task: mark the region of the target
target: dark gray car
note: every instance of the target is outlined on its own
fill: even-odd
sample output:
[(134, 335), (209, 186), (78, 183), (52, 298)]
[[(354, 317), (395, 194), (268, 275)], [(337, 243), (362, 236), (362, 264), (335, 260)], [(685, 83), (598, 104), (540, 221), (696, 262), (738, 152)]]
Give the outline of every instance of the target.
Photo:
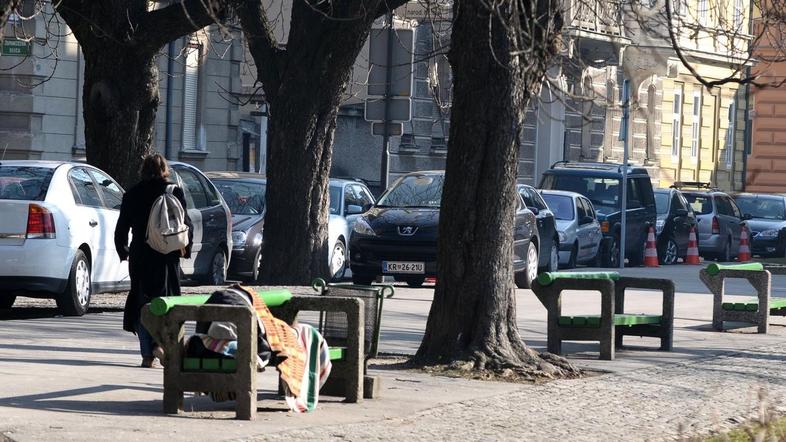
[(786, 257), (786, 196), (782, 195), (742, 193), (733, 196), (741, 211), (751, 234), (751, 244), (752, 254), (769, 257)]

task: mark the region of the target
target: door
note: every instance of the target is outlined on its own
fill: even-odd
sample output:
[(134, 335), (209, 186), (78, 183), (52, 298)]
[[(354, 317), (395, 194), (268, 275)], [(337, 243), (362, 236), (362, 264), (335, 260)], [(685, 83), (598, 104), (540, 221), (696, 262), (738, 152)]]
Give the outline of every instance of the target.
[[(206, 257), (203, 248), (203, 239), (204, 235), (203, 218), (201, 209), (207, 206), (206, 197), (202, 186), (194, 173), (184, 167), (175, 166), (173, 169), (176, 173), (179, 188), (183, 189), (186, 202), (186, 208), (192, 223), (193, 229), (193, 240), (191, 257), (188, 259), (181, 259), (181, 267), (183, 274), (189, 277), (197, 273), (198, 263), (203, 267), (208, 266), (212, 255)], [(201, 262), (207, 260), (207, 263)]]
[(592, 221), (583, 226), (587, 239), (587, 243), (585, 248), (587, 260), (592, 260), (597, 256), (602, 238), (602, 234), (595, 210), (589, 199), (581, 198), (583, 200), (587, 216), (591, 218)]
[[(733, 237), (732, 250), (735, 250), (735, 254), (738, 254), (739, 245), (741, 234), (742, 227), (743, 223), (742, 216), (743, 216), (741, 211), (734, 200), (727, 196), (726, 199), (728, 203), (732, 210), (732, 217), (731, 226), (737, 228), (732, 230), (733, 236), (736, 232), (736, 239)], [(750, 240), (750, 232), (748, 232), (749, 236), (749, 242)]]
[[(687, 202), (677, 191), (672, 194), (668, 216), (673, 217), (672, 228), (672, 237), (676, 243), (680, 252), (687, 250), (689, 239), (690, 227), (695, 224), (695, 220), (691, 219), (692, 213), (689, 209)], [(677, 211), (686, 211), (689, 215), (678, 215)], [(667, 219), (667, 225), (669, 224)]]
[(106, 236), (112, 236), (113, 242), (114, 224), (109, 229), (101, 215), (103, 203), (93, 180), (85, 168), (75, 167), (68, 172), (68, 179), (76, 204), (74, 213), (69, 215), (69, 229), (72, 234), (72, 243), (78, 244), (87, 243), (92, 256), (91, 263), (91, 279), (95, 282), (102, 282), (110, 280), (112, 276), (107, 274), (108, 270), (102, 257), (107, 255), (106, 249)]
[(119, 260), (114, 242), (114, 234), (118, 219), (123, 195), (122, 189), (112, 178), (100, 171), (93, 169), (86, 169), (93, 179), (100, 194), (103, 202), (102, 208), (98, 210), (99, 222), (101, 233), (101, 239), (100, 248), (94, 259), (94, 267), (100, 268), (100, 273), (107, 278), (101, 282), (107, 283), (107, 290), (121, 286), (130, 285), (128, 270), (128, 262)]
[(359, 184), (350, 184), (345, 191), (344, 207), (343, 208), (348, 227), (347, 238), (348, 239), (349, 234), (352, 230), (356, 221), (360, 214), (347, 214), (348, 205), (356, 205), (362, 208), (364, 208), (374, 203), (374, 200), (369, 191)]
[(640, 182), (640, 178), (629, 178), (626, 197), (627, 201), (626, 236), (626, 257), (630, 258), (631, 254), (643, 254), (647, 234), (646, 223), (648, 222), (644, 199), (642, 198), (643, 190)]
[(595, 230), (597, 230), (597, 221), (591, 222), (586, 222), (586, 218), (592, 217), (592, 210), (590, 202), (586, 199), (578, 196), (575, 200), (576, 210), (577, 236), (579, 247), (577, 257), (579, 261), (584, 261), (592, 258), (595, 244), (593, 241), (598, 241), (594, 236)]
[[(205, 231), (203, 235), (203, 242), (209, 242), (215, 252), (220, 248), (222, 244), (228, 244), (231, 233), (231, 215), (228, 216), (219, 193), (212, 183), (201, 173), (195, 172), (205, 192), (207, 205), (203, 211), (203, 223)], [(230, 257), (225, 256), (228, 265)]]
[(741, 220), (739, 215), (738, 217), (739, 210), (729, 197), (722, 195), (715, 195), (715, 199), (721, 234), (723, 238), (731, 238), (731, 248), (732, 255), (736, 255), (738, 250), (740, 234), (740, 226)]
[(549, 261), (549, 256), (556, 232), (554, 216), (535, 189), (529, 186), (521, 186), (519, 192), (527, 208), (535, 212), (537, 212), (535, 216), (541, 244), (539, 252), (539, 257), (540, 265), (547, 265)]
[(513, 244), (514, 260), (514, 269), (518, 271), (524, 268), (526, 264), (526, 259), (527, 249), (529, 242), (529, 233), (526, 221), (527, 211), (520, 195), (516, 192), (515, 197), (515, 202), (516, 208), (514, 224)]

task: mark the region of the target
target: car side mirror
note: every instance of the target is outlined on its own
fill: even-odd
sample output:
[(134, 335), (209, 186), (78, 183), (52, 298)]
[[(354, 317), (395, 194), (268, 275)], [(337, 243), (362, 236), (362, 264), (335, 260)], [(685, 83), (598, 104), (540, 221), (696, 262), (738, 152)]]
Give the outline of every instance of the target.
[(742, 220), (749, 220), (753, 218), (751, 214), (750, 213), (746, 213), (742, 215)]
[(594, 218), (590, 216), (584, 216), (579, 220), (579, 224), (582, 225), (589, 224), (593, 222), (594, 220)]
[(527, 207), (534, 215), (538, 215), (539, 213), (539, 209), (536, 207)]
[(346, 215), (351, 215), (360, 214), (364, 212), (363, 207), (356, 205), (348, 205), (346, 211)]
[(675, 212), (675, 216), (682, 217), (688, 216), (689, 213), (687, 209), (676, 209)]

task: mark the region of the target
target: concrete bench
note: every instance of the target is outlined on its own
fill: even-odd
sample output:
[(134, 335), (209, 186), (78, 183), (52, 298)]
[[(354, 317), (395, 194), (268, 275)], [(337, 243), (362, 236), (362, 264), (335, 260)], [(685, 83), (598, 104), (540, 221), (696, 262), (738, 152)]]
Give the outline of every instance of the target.
[[(738, 265), (721, 265), (713, 264), (699, 272), (700, 279), (713, 295), (713, 311), (712, 328), (718, 331), (724, 331), (724, 321), (751, 323), (756, 325), (758, 333), (768, 333), (770, 315), (786, 316), (786, 300), (774, 300), (770, 298), (771, 288), (771, 273), (760, 264), (753, 263)], [(757, 293), (757, 297), (751, 300), (740, 303), (723, 302), (725, 291), (725, 283), (727, 279), (743, 279), (748, 281)]]
[[(533, 283), (532, 290), (547, 310), (547, 351), (557, 354), (562, 353), (562, 341), (598, 341), (600, 345), (600, 359), (613, 360), (615, 356), (615, 348), (623, 346), (623, 337), (627, 335), (659, 337), (661, 341), (660, 349), (666, 351), (672, 350), (673, 330), (674, 288), (673, 281), (662, 279), (621, 277), (609, 274), (593, 278), (588, 274), (574, 277), (561, 276), (551, 281), (545, 281), (541, 278)], [(562, 316), (562, 292), (566, 290), (597, 291), (601, 293), (601, 315)], [(662, 310), (660, 315), (625, 313), (625, 291), (631, 288), (653, 289), (662, 291)]]
[[(252, 420), (256, 417), (257, 391), (256, 361), (257, 347), (257, 329), (256, 314), (250, 307), (225, 305), (175, 305), (162, 316), (153, 315), (149, 304), (142, 309), (142, 323), (165, 351), (164, 378), (164, 413), (176, 414), (183, 410), (183, 399), (185, 391), (220, 393), (234, 392), (236, 396), (236, 415), (238, 419)], [(341, 379), (340, 383), (347, 402), (360, 402), (363, 397), (363, 343), (364, 321), (362, 301), (352, 298), (309, 296), (295, 296), (279, 307), (270, 308), (276, 316), (290, 324), (295, 320), (298, 311), (341, 311), (347, 315), (349, 331), (345, 349), (331, 349), (331, 360), (334, 365), (331, 375)], [(184, 324), (191, 321), (200, 322), (224, 321), (234, 323), (238, 331), (237, 351), (234, 360), (218, 358), (184, 358), (186, 340)]]

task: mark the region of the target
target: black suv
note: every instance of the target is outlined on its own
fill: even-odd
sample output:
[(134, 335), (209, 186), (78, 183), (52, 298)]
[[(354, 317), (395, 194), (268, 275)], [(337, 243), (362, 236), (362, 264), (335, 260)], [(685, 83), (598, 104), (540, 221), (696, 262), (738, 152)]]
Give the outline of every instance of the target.
[[(578, 193), (588, 198), (594, 204), (604, 237), (600, 250), (601, 262), (608, 267), (619, 267), (619, 249), (621, 225), (621, 185), (623, 166), (618, 164), (569, 162), (556, 162), (550, 169), (544, 172), (540, 185), (541, 189), (569, 191)], [(651, 182), (646, 169), (628, 165), (627, 175), (626, 246), (625, 255), (630, 266), (638, 266), (643, 263), (644, 251), (649, 226), (655, 226), (657, 218), (655, 200)]]
[[(379, 275), (390, 275), (412, 287), (418, 287), (422, 285), (426, 277), (435, 277), (437, 273), (437, 246), (439, 215), (444, 179), (444, 171), (411, 172), (399, 178), (380, 198), (376, 205), (359, 217), (355, 222), (349, 243), (352, 278), (355, 284), (368, 285)], [(511, 204), (515, 204), (516, 211), (513, 252), (513, 265), (516, 285), (526, 289), (537, 275), (539, 238), (534, 214), (526, 208), (518, 192)]]

